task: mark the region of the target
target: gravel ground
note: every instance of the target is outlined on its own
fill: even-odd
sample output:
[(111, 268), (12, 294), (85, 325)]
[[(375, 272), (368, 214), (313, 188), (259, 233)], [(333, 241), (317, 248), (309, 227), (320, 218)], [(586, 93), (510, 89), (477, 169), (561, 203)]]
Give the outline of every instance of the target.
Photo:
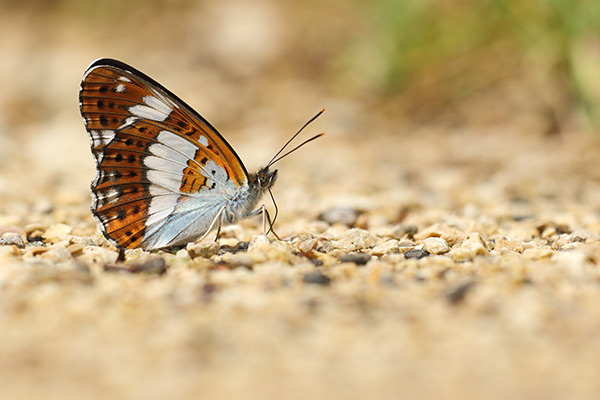
[[(2, 162), (0, 228), (0, 380), (4, 398), (224, 398), (300, 398), (359, 399), (368, 398), (520, 399), (596, 398), (600, 387), (596, 371), (600, 356), (597, 335), (600, 328), (599, 223), (600, 188), (596, 166), (599, 147), (595, 138), (574, 133), (553, 137), (537, 137), (509, 129), (486, 128), (467, 130), (423, 129), (406, 134), (381, 119), (369, 136), (347, 128), (336, 111), (325, 115), (313, 128), (330, 133), (282, 162), (275, 194), (281, 212), (275, 228), (284, 241), (261, 235), (260, 218), (227, 227), (217, 244), (210, 239), (173, 252), (128, 251), (126, 263), (116, 263), (117, 252), (102, 238), (89, 211), (88, 183), (94, 173), (83, 126), (57, 125), (50, 146), (77, 149), (70, 166), (60, 161), (60, 155), (40, 156), (40, 135), (32, 134), (19, 143), (25, 151)], [(271, 154), (280, 137), (254, 142), (242, 139), (244, 131), (230, 140), (252, 169)]]

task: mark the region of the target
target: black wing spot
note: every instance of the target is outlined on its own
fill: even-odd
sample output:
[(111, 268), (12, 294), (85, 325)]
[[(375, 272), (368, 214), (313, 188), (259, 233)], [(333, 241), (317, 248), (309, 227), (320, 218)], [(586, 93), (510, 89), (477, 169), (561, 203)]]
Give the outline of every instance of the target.
[(100, 87), (99, 90), (102, 93), (106, 93), (104, 92), (108, 91), (108, 86), (106, 85), (104, 85)]
[(132, 234), (132, 232), (131, 231), (127, 231), (125, 232), (126, 236), (131, 236)]
[(113, 173), (113, 175), (115, 179), (116, 180), (120, 180), (122, 177), (123, 176), (121, 172), (117, 170), (116, 169)]
[(102, 126), (105, 127), (108, 125), (108, 121), (106, 117), (103, 115), (102, 115), (99, 117), (99, 121)]
[(129, 163), (133, 163), (137, 160), (136, 159), (135, 155), (132, 154), (128, 156), (128, 161)]
[(137, 176), (137, 173), (136, 172), (132, 170), (133, 171), (129, 171), (128, 176), (131, 178), (133, 178)]
[(134, 187), (131, 189), (131, 193), (133, 194), (137, 194), (139, 190), (139, 188), (138, 187)]
[(125, 143), (128, 147), (129, 146), (133, 144), (133, 139), (129, 138), (125, 141)]
[(138, 131), (142, 133), (146, 131), (148, 129), (145, 127), (140, 127), (139, 126)]
[(97, 102), (97, 106), (100, 110), (101, 109), (104, 107), (104, 102), (102, 100), (98, 100)]
[(144, 142), (140, 141), (137, 141), (137, 146), (138, 148), (142, 148), (145, 147), (145, 146)]
[(141, 211), (140, 206), (135, 206), (133, 209), (133, 214), (137, 214)]
[(177, 124), (178, 126), (182, 128), (186, 128), (187, 124), (186, 123), (182, 121), (178, 121)]
[(213, 148), (212, 144), (210, 144), (206, 147), (210, 150), (213, 150)]
[(186, 136), (193, 136), (197, 131), (192, 125), (191, 130), (192, 131), (185, 132)]
[(216, 188), (216, 184), (214, 181), (211, 185), (211, 189), (215, 189)]
[(120, 219), (118, 220), (123, 221), (126, 217), (126, 212), (122, 209), (118, 211), (116, 215), (117, 219)]
[(111, 101), (111, 102), (108, 103), (108, 108), (113, 109), (115, 105), (115, 103)]
[(213, 176), (214, 175), (216, 174), (216, 170), (212, 170), (211, 172)]
[(118, 153), (114, 158), (114, 159), (116, 162), (120, 162), (124, 159), (123, 158), (122, 154)]
[(201, 160), (201, 164), (205, 165), (207, 163), (208, 159), (209, 158), (205, 157)]
[(112, 121), (113, 123), (117, 123), (118, 122), (118, 118), (114, 117), (113, 116)]

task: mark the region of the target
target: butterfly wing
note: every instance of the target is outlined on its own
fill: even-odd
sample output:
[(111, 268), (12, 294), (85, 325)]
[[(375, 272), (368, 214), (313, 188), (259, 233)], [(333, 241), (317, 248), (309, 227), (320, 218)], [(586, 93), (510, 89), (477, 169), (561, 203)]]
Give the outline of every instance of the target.
[(149, 77), (124, 63), (110, 59), (100, 59), (91, 64), (84, 74), (79, 95), (81, 113), (91, 141), (91, 149), (96, 161), (97, 172), (92, 184), (92, 211), (107, 238), (119, 247), (128, 248), (142, 247), (147, 249), (171, 246), (195, 239), (207, 231), (226, 201), (233, 198), (248, 187), (248, 173), (237, 154), (215, 128), (174, 94)]

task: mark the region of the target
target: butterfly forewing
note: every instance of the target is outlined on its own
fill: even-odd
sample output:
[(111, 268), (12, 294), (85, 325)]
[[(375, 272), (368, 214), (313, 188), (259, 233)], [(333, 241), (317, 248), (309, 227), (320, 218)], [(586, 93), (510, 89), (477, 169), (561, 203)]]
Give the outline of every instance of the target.
[[(194, 221), (180, 220), (179, 209), (196, 210), (204, 223), (218, 210), (219, 199), (248, 184), (248, 175), (240, 159), (230, 146), (211, 125), (176, 96), (144, 74), (116, 60), (103, 59), (95, 62), (86, 70), (80, 92), (80, 108), (91, 142), (92, 152), (96, 160), (97, 173), (92, 185), (92, 210), (107, 238), (120, 247), (129, 248), (170, 246), (169, 237), (174, 241), (178, 234), (168, 231), (160, 233), (159, 229), (170, 219), (173, 227), (179, 221), (182, 229), (189, 229)], [(193, 202), (181, 205), (193, 198)], [(206, 192), (215, 192), (210, 197)]]

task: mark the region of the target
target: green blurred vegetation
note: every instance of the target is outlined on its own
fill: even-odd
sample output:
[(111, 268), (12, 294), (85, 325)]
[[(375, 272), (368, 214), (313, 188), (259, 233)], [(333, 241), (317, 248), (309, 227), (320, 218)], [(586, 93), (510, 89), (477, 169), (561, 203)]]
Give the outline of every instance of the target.
[[(596, 129), (600, 128), (600, 0), (377, 0), (361, 3), (370, 12), (373, 30), (364, 45), (372, 46), (380, 60), (379, 67), (374, 76), (382, 93), (396, 95), (417, 86), (434, 91), (439, 100), (452, 101), (489, 88), (496, 82), (508, 79), (521, 79), (525, 85), (537, 80), (539, 86), (553, 86), (553, 94), (560, 93), (561, 99), (545, 98), (549, 93), (540, 92), (540, 100), (553, 108), (571, 108), (583, 111), (588, 120)], [(552, 112), (562, 115), (569, 111), (559, 109)]]
[[(537, 113), (547, 120), (545, 132), (560, 132), (563, 126), (583, 121), (600, 133), (600, 0), (307, 0), (303, 2), (278, 2), (274, 0), (260, 0), (275, 7), (284, 28), (273, 28), (271, 33), (280, 49), (255, 73), (272, 77), (273, 85), (284, 77), (302, 80), (338, 94), (387, 108), (394, 115), (424, 119), (458, 109), (465, 115), (472, 104), (485, 104), (479, 99), (486, 97), (497, 115), (487, 119), (494, 123), (521, 113)], [(189, 59), (188, 65), (208, 60), (221, 71), (230, 61), (218, 62), (222, 54), (199, 44), (198, 35), (207, 35), (210, 42), (218, 40), (211, 29), (202, 30), (204, 10), (234, 4), (249, 6), (241, 0), (148, 0), (143, 2), (56, 0), (31, 0), (24, 2), (0, 0), (0, 5), (5, 14), (26, 10), (46, 23), (31, 25), (36, 29), (66, 22), (76, 24), (86, 38), (126, 48), (131, 55), (137, 52), (153, 53), (157, 60), (171, 51), (176, 43), (178, 58)], [(242, 14), (231, 26), (247, 23)], [(249, 75), (242, 79), (256, 79)], [(486, 112), (478, 109), (473, 114)]]

